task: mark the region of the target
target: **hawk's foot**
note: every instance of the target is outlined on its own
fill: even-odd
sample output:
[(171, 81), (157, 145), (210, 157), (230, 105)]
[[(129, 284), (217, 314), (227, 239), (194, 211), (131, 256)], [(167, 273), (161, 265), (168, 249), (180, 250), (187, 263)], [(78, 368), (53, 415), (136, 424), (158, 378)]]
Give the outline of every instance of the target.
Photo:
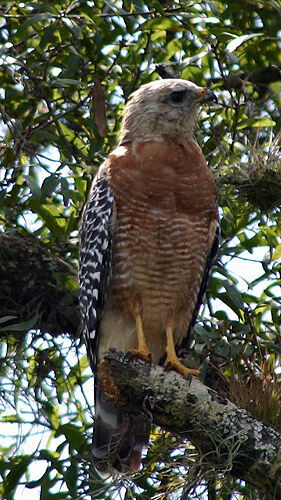
[(191, 369), (183, 365), (176, 356), (168, 356), (168, 354), (165, 362), (164, 365), (166, 371), (174, 370), (178, 372), (180, 374), (187, 379), (189, 379), (191, 374), (192, 375), (198, 377), (200, 376), (200, 372), (199, 370)]
[(151, 363), (152, 361), (152, 354), (149, 350), (143, 349), (132, 349), (126, 353), (129, 358), (135, 357), (144, 361)]
[(164, 366), (167, 371), (174, 370), (180, 374), (187, 379), (191, 379), (189, 377), (193, 375), (199, 378), (200, 374), (199, 370), (190, 369), (183, 365), (179, 360), (176, 353), (173, 334), (173, 329), (169, 324), (166, 329), (167, 342), (166, 353), (166, 358)]
[(134, 357), (138, 358), (150, 363), (152, 362), (152, 355), (147, 344), (146, 338), (145, 335), (143, 328), (142, 319), (140, 315), (141, 314), (136, 314), (135, 321), (136, 321), (137, 343), (138, 346), (137, 349), (131, 349), (127, 354), (129, 358)]

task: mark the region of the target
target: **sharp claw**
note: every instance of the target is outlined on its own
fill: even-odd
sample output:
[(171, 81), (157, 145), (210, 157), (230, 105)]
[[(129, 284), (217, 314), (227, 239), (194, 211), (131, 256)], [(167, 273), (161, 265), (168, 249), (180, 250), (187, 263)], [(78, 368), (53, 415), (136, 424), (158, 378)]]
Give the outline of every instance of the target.
[(126, 361), (130, 360), (133, 356), (131, 351), (127, 351), (124, 356), (124, 361)]
[(171, 370), (172, 364), (172, 362), (170, 361), (166, 363), (165, 363), (164, 367), (167, 372), (170, 368)]
[(152, 353), (136, 349), (132, 349), (126, 353), (127, 358), (130, 359), (133, 357), (135, 357), (144, 361), (151, 363), (152, 361)]
[(193, 376), (198, 377), (200, 376), (200, 372), (197, 370), (192, 369), (188, 368), (181, 364), (179, 360), (175, 359), (176, 360), (169, 360), (165, 363), (164, 367), (165, 371), (169, 371), (174, 370), (183, 376), (190, 382), (191, 382)]

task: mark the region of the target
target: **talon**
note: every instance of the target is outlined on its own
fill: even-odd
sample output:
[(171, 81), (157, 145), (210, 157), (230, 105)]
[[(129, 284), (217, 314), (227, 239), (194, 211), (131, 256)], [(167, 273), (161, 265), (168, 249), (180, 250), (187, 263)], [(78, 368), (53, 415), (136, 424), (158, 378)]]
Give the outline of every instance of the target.
[(190, 376), (194, 376), (199, 377), (201, 371), (188, 368), (183, 365), (179, 360), (176, 353), (173, 336), (173, 331), (171, 327), (167, 327), (166, 331), (167, 339), (166, 355), (166, 360), (164, 364), (165, 370), (169, 371), (173, 369), (183, 376), (188, 380), (190, 380)]
[(152, 353), (149, 351), (137, 349), (133, 349), (127, 352), (127, 354), (130, 360), (133, 357), (135, 357), (144, 361), (151, 363), (152, 361)]
[(166, 362), (165, 361), (164, 368), (166, 371), (170, 371), (172, 368), (172, 362), (170, 361)]
[(194, 376), (198, 377), (200, 376), (200, 372), (199, 370), (191, 369), (185, 366), (181, 363), (177, 357), (176, 357), (172, 359), (167, 359), (164, 365), (165, 370), (168, 371), (174, 370), (176, 371), (183, 376), (188, 380), (190, 380), (190, 377)]

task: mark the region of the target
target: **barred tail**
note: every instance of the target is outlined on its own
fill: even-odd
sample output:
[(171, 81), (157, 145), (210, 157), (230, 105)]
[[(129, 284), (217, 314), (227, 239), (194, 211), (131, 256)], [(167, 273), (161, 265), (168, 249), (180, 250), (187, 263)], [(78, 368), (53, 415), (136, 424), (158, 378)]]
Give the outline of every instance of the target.
[(121, 410), (112, 402), (107, 400), (105, 393), (97, 387), (95, 389), (95, 424), (92, 449), (94, 466), (99, 473), (103, 476), (110, 476), (119, 473), (136, 472), (141, 467), (141, 457), (143, 449), (148, 446), (149, 437), (151, 424), (141, 417), (131, 415)]

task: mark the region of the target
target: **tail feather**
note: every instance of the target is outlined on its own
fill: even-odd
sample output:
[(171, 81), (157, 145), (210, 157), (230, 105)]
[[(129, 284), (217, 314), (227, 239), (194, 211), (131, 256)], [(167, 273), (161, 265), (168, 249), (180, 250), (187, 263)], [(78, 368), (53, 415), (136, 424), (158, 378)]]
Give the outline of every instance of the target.
[(148, 445), (151, 424), (141, 417), (131, 415), (121, 410), (112, 402), (107, 400), (105, 393), (97, 387), (95, 389), (95, 424), (92, 449), (94, 466), (101, 475), (108, 476), (117, 473), (135, 472), (140, 469), (142, 452)]

